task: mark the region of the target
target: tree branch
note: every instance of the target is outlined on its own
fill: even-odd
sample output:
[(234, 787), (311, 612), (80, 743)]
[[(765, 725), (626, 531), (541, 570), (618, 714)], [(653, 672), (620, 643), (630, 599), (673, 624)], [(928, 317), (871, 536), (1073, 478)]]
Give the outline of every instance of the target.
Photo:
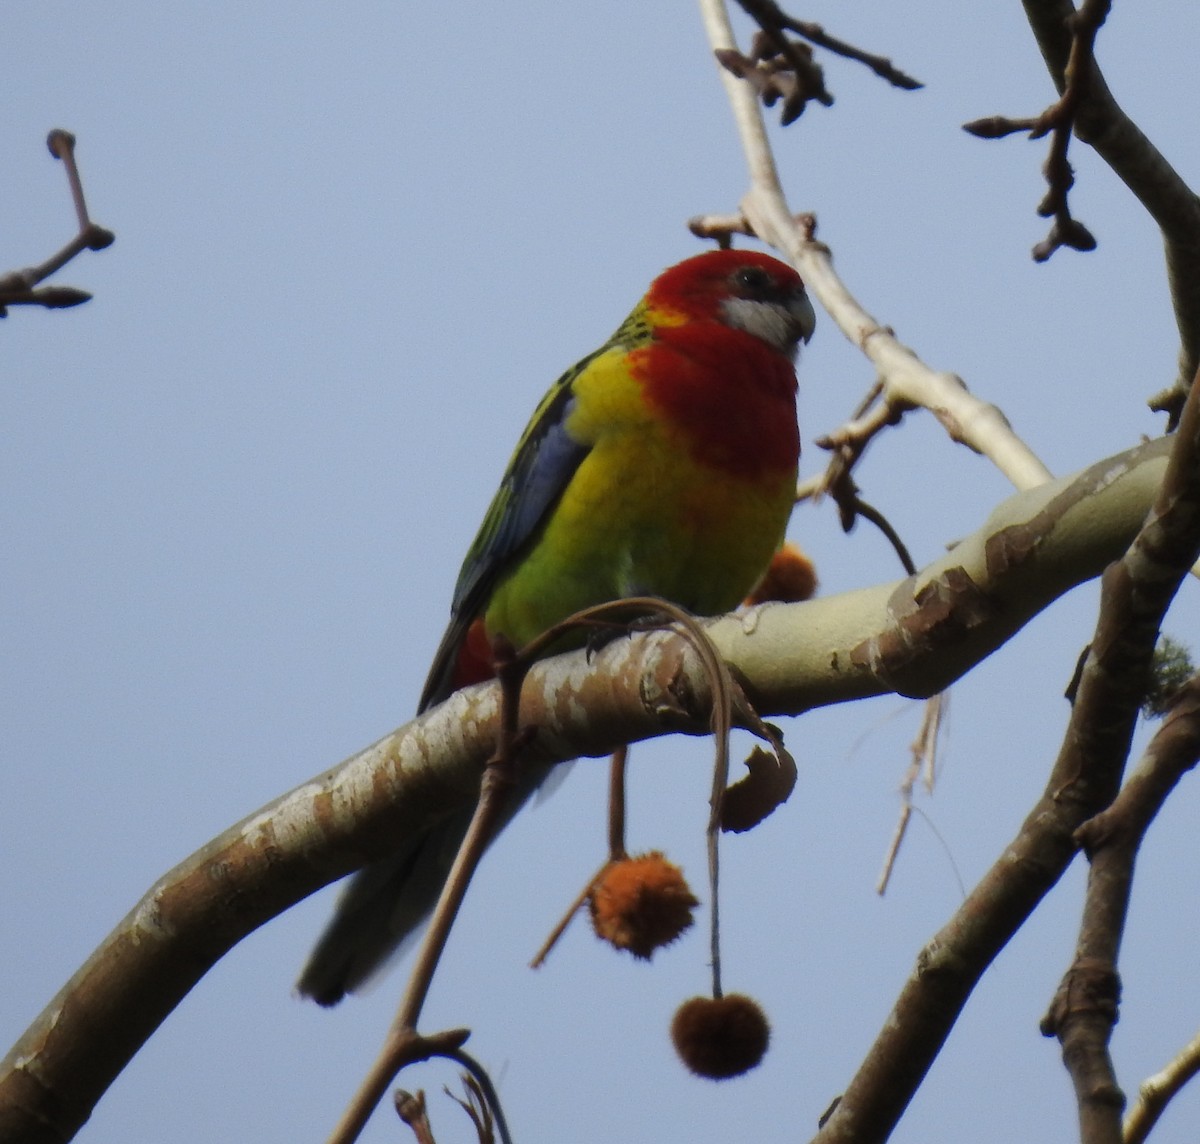
[(115, 234), (90, 220), (74, 154), (75, 136), (57, 128), (47, 136), (47, 145), (52, 155), (62, 161), (66, 170), (78, 224), (78, 234), (59, 251), (41, 264), (0, 276), (0, 317), (5, 317), (7, 305), (36, 305), (48, 308), (67, 308), (90, 300), (91, 295), (75, 288), (65, 286), (36, 288), (38, 284), (60, 269), (84, 250), (103, 250), (115, 240)]
[[(1175, 385), (1152, 399), (1152, 408), (1168, 410), (1172, 427), (1178, 417), (1188, 387), (1200, 363), (1200, 200), (1174, 168), (1120, 107), (1093, 60), (1086, 95), (1078, 108), (1075, 131), (1079, 139), (1093, 147), (1148, 211), (1162, 231), (1172, 298), (1181, 341), (1179, 371)], [(1022, 0), (1025, 12), (1051, 77), (1060, 93), (1065, 91), (1076, 11), (1070, 0)]]
[(1095, 636), (1083, 664), (1066, 733), (1043, 796), (1029, 814), (1016, 837), (948, 923), (923, 950), (888, 1019), (851, 1084), (815, 1139), (821, 1144), (870, 1144), (887, 1139), (944, 1042), (982, 973), (1066, 869), (1078, 849), (1076, 830), (1111, 802), (1118, 789), (1162, 616), (1200, 551), (1200, 393), (1189, 399), (1180, 430), (1173, 438), (1170, 459), (1150, 514), (1123, 556), (1105, 570)]
[[(753, 86), (722, 68), (720, 72), (734, 115), (752, 185), (741, 205), (746, 227), (762, 241), (780, 250), (794, 263), (808, 286), (848, 339), (868, 357), (877, 370), (882, 384), (881, 399), (889, 411), (920, 407), (932, 411), (953, 439), (988, 457), (1018, 488), (1031, 488), (1051, 478), (1050, 472), (1015, 433), (998, 407), (978, 400), (957, 375), (932, 370), (861, 306), (834, 271), (828, 248), (814, 239), (815, 224), (810, 217), (794, 218), (784, 195)], [(700, 0), (706, 31), (714, 51), (734, 51), (736, 46), (723, 0)], [(705, 223), (697, 220), (692, 229), (704, 232)], [(876, 427), (889, 422), (885, 415)]]
[[(1083, 1144), (1121, 1144), (1124, 1099), (1107, 1048), (1117, 1018), (1120, 989), (1117, 959), (1128, 906), (1137, 849), (1154, 816), (1183, 773), (1194, 765), (1200, 748), (1200, 684), (1193, 678), (1178, 697), (1171, 715), (1156, 736), (1141, 765), (1114, 802), (1076, 830), (1076, 841), (1086, 849), (1091, 865), (1076, 955), (1041, 1026), (1046, 1036), (1057, 1036), (1076, 1091)], [(1144, 684), (1162, 618), (1183, 576), (1200, 552), (1200, 395), (1193, 382), (1161, 490), (1152, 513), (1126, 557), (1105, 574), (1107, 604), (1111, 585), (1111, 606), (1103, 607), (1092, 651), (1084, 662), (1078, 704), (1098, 689), (1104, 701), (1090, 712), (1089, 738), (1108, 740), (1116, 721), (1128, 719), (1130, 731), (1145, 692)], [(1079, 754), (1080, 773), (1099, 771), (1103, 759), (1091, 750)], [(1093, 672), (1108, 672), (1108, 678), (1087, 690)], [(1100, 771), (1099, 786), (1108, 784), (1112, 777)]]
[(1143, 1144), (1169, 1102), (1190, 1080), (1200, 1073), (1200, 1032), (1163, 1069), (1143, 1082), (1139, 1089), (1138, 1099), (1125, 1119), (1123, 1127), (1124, 1144)]
[[(1166, 719), (1113, 803), (1077, 829), (1076, 839), (1089, 855), (1090, 871), (1076, 956), (1060, 986), (1046, 1020), (1046, 1035), (1058, 1035), (1076, 1088), (1084, 1144), (1121, 1143), (1123, 1132), (1120, 1116), (1124, 1101), (1106, 1046), (1116, 1021), (1120, 990), (1117, 957), (1128, 908), (1137, 853), (1151, 823), (1184, 774), (1200, 760), (1200, 676), (1193, 676), (1175, 697)], [(1144, 1124), (1143, 1138), (1161, 1108), (1150, 1119), (1144, 1111), (1135, 1123)]]
[[(499, 687), (490, 684), (473, 687), (243, 820), (165, 875), (107, 938), (25, 1033), (0, 1066), (0, 1138), (11, 1144), (68, 1140), (141, 1044), (215, 962), (245, 935), (318, 888), (387, 852), (403, 832), (418, 831), (477, 797), (481, 772), (497, 738)], [(982, 528), (921, 573), (902, 581), (794, 605), (766, 605), (712, 623), (709, 633), (759, 713), (789, 713), (891, 691), (926, 697), (942, 689), (998, 646), (1067, 589), (1093, 576), (1129, 545), (1164, 473), (1171, 441), (1164, 438), (1106, 460), (1077, 475), (1010, 498), (996, 509)], [(662, 631), (614, 641), (591, 660), (581, 652), (538, 663), (530, 672), (522, 698), (522, 720), (539, 727), (525, 766), (545, 766), (577, 756), (606, 756), (620, 744), (673, 732), (706, 734), (712, 706), (699, 660), (685, 638)]]

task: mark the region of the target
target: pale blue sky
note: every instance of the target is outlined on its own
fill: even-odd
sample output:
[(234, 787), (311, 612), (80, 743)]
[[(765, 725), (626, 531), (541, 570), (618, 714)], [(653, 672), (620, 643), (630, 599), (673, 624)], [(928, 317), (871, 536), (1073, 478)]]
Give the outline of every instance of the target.
[[(0, 268), (39, 262), (71, 234), (64, 174), (42, 145), (50, 127), (73, 130), (93, 214), (118, 240), (58, 275), (96, 299), (67, 314), (14, 310), (0, 328), (7, 368), (0, 394), (0, 776), (1, 1040), (9, 1044), (156, 877), (225, 826), (408, 719), (442, 627), (459, 562), (529, 411), (560, 371), (608, 335), (660, 268), (700, 249), (683, 225), (693, 213), (731, 211), (746, 186), (731, 120), (692, 5), (454, 4), (74, 4), (45, 0), (6, 12)], [(918, 710), (887, 698), (784, 722), (802, 777), (791, 802), (758, 830), (724, 846), (725, 986), (759, 996), (775, 1027), (763, 1067), (723, 1087), (688, 1077), (665, 1034), (674, 1005), (707, 985), (706, 944), (699, 931), (645, 967), (614, 957), (577, 925), (541, 973), (526, 960), (602, 855), (604, 764), (584, 761), (553, 800), (523, 816), (486, 862), (427, 1008), (429, 1026), (471, 1024), (473, 1051), (493, 1069), (520, 1141), (803, 1139), (856, 1067), (919, 949), (960, 900), (947, 850), (917, 820), (885, 900), (872, 892)], [(1052, 91), (1018, 6), (811, 2), (796, 13), (895, 61), (929, 86), (898, 93), (859, 67), (823, 57), (837, 102), (774, 137), (793, 208), (815, 211), (847, 284), (933, 366), (954, 370), (1001, 408), (1054, 472), (1063, 474), (1161, 431), (1143, 399), (1173, 379), (1176, 344), (1155, 230), (1113, 175), (1078, 146), (1074, 211), (1099, 237), (1099, 251), (1032, 264), (1044, 144), (971, 140), (958, 125), (983, 114), (1036, 114)], [(101, 1102), (81, 1141), (321, 1140), (377, 1048), (402, 976), (328, 1014), (291, 996), (293, 977), (334, 900), (329, 889), (251, 937), (204, 979)], [(1071, 955), (1083, 869), (1076, 867), (985, 979), (895, 1141), (1059, 1141), (1074, 1132), (1071, 1085), (1037, 1024)], [(1093, 587), (1064, 600), (955, 689), (942, 785), (923, 805), (968, 883), (996, 857), (1040, 789), (1067, 715), (1062, 693), (1095, 617)], [(1196, 1032), (1194, 779), (1168, 807), (1142, 859), (1124, 963), (1126, 1005), (1113, 1048), (1129, 1091)], [(924, 563), (981, 523), (1007, 486), (990, 464), (953, 445), (929, 415), (915, 415), (871, 450), (858, 479)], [(1117, 96), (1195, 186), (1196, 10), (1183, 0), (1115, 8), (1099, 54)], [(703, 740), (672, 740), (634, 752), (630, 842), (667, 849), (701, 889), (709, 756)], [(800, 369), (805, 442), (839, 425), (872, 379), (867, 364), (822, 316)], [(827, 594), (896, 577), (894, 557), (867, 528), (843, 538), (829, 509), (800, 509), (791, 533), (814, 553)], [(401, 1083), (429, 1087), (438, 1140), (470, 1139), (468, 1125), (439, 1092), (452, 1070), (426, 1067)], [(1200, 1095), (1187, 1094), (1155, 1139), (1181, 1144), (1200, 1135)], [(1197, 590), (1190, 585), (1167, 629), (1194, 639)], [(386, 1109), (363, 1139), (406, 1139)]]

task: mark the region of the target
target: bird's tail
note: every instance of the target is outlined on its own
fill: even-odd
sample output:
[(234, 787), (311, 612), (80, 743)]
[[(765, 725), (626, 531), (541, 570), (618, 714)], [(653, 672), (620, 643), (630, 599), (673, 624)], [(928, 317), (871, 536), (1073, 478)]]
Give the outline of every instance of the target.
[(331, 919), (306, 962), (297, 983), (298, 992), (324, 1006), (332, 1006), (357, 989), (413, 944), (425, 919), (431, 913), (471, 819), (471, 810), (458, 813), (399, 851), (365, 867), (350, 879)]
[[(297, 982), (297, 992), (323, 1006), (334, 1006), (348, 993), (359, 989), (416, 941), (423, 923), (434, 908), (474, 813), (469, 806), (402, 845), (395, 853), (368, 865), (351, 878), (338, 903), (333, 916), (310, 955)], [(565, 776), (570, 766), (547, 767), (531, 762), (521, 767), (516, 788), (509, 796), (496, 832), (503, 828), (541, 785), (548, 795)]]

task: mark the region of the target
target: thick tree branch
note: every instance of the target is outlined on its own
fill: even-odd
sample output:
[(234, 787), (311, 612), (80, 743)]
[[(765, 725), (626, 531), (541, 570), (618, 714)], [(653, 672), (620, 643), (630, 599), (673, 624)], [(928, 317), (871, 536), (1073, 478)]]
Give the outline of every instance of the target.
[(1081, 671), (1066, 733), (1044, 794), (1027, 817), (1018, 834), (946, 926), (926, 945), (882, 1030), (843, 1097), (815, 1139), (821, 1144), (866, 1144), (886, 1140), (936, 1056), (983, 972), (1061, 875), (1078, 850), (1077, 829), (1111, 803), (1119, 787), (1161, 619), (1200, 550), (1200, 394), (1193, 394), (1173, 442), (1168, 466), (1148, 517), (1124, 555), (1105, 570), (1097, 629)]
[[(1120, 988), (1117, 959), (1128, 906), (1137, 847), (1148, 826), (1181, 775), (1195, 764), (1200, 738), (1196, 715), (1200, 700), (1200, 687), (1194, 679), (1177, 699), (1174, 711), (1153, 742), (1146, 758), (1115, 801), (1078, 829), (1075, 839), (1088, 851), (1091, 867), (1076, 955), (1042, 1024), (1046, 1035), (1057, 1036), (1077, 1094), (1083, 1144), (1121, 1144), (1124, 1100), (1107, 1047), (1117, 1019)], [(1093, 688), (1105, 703), (1091, 712), (1091, 734), (1107, 740), (1117, 719), (1133, 720), (1145, 690), (1144, 685), (1160, 623), (1184, 573), (1200, 549), (1200, 396), (1193, 382), (1166, 475), (1153, 512), (1126, 557), (1105, 574), (1106, 590), (1112, 581), (1111, 607), (1103, 607), (1095, 641), (1080, 678), (1080, 702), (1093, 672), (1107, 671), (1110, 677)], [(1079, 770), (1097, 772), (1103, 760), (1092, 751), (1080, 754)], [(1113, 777), (1099, 772), (1102, 785)]]
[(1120, 989), (1117, 958), (1131, 895), (1136, 855), (1151, 823), (1184, 774), (1195, 766), (1200, 755), (1200, 676), (1193, 676), (1175, 697), (1166, 719), (1112, 804), (1080, 827), (1075, 837), (1089, 855), (1090, 871), (1076, 956), (1060, 986), (1046, 1020), (1048, 1035), (1059, 1035), (1077, 1093), (1084, 1144), (1120, 1143), (1124, 1137), (1120, 1116), (1124, 1101), (1106, 1046), (1117, 1018)]
[[(67, 1140), (86, 1119), (95, 1102), (158, 1024), (217, 960), (249, 932), (323, 885), (382, 854), (405, 832), (424, 829), (438, 817), (476, 799), (482, 768), (496, 741), (499, 688), (483, 684), (458, 693), (444, 704), (248, 817), (183, 862), (153, 887), (53, 1000), (0, 1065), (0, 1138), (11, 1144)], [(1171, 440), (1163, 438), (1002, 503), (979, 530), (930, 567), (903, 581), (795, 605), (766, 605), (713, 623), (709, 633), (761, 714), (791, 713), (889, 691), (924, 697), (942, 690), (1070, 587), (1095, 575), (1127, 546), (1143, 519), (1165, 470)], [(582, 755), (605, 756), (620, 744), (675, 731), (705, 734), (711, 705), (704, 674), (686, 639), (669, 632), (657, 632), (612, 642), (590, 662), (582, 652), (535, 665), (522, 696), (522, 718), (539, 728), (528, 765), (545, 765)]]

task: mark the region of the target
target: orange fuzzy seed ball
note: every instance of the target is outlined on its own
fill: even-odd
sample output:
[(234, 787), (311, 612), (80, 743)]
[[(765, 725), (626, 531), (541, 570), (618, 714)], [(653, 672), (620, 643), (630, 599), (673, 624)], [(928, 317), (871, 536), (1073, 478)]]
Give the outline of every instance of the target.
[(667, 861), (661, 852), (653, 851), (639, 856), (627, 857), (612, 864), (589, 893), (589, 905), (595, 934), (620, 949), (627, 950), (637, 957), (648, 959), (655, 950), (675, 940), (692, 924), (692, 910), (698, 903), (687, 884), (679, 867)]
[(810, 599), (815, 593), (818, 583), (814, 565), (808, 556), (795, 544), (787, 542), (775, 553), (766, 572), (744, 603), (751, 605), (772, 601), (788, 603)]

